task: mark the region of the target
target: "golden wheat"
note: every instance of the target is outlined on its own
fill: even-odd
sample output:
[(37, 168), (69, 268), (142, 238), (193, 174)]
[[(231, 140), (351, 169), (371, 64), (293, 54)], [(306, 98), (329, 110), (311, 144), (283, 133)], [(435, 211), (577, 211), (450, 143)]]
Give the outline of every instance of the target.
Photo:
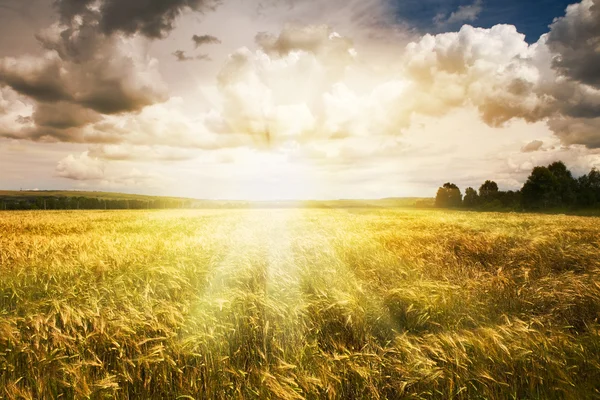
[(32, 212), (0, 213), (0, 399), (100, 398), (209, 399), (248, 398), (298, 399), (345, 398), (473, 399), (600, 398), (600, 222), (595, 218), (440, 211), (287, 209), (281, 210)]

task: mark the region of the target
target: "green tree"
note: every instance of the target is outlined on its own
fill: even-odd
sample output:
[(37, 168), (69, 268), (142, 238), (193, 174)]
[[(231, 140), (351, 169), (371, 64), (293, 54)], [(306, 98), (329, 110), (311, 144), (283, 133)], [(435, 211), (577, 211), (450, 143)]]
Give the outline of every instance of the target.
[(546, 167), (535, 167), (522, 189), (522, 198), (523, 206), (528, 209), (541, 209), (559, 206), (558, 185), (554, 176), (550, 170)]
[(481, 203), (486, 203), (494, 201), (498, 196), (499, 189), (497, 183), (493, 181), (487, 180), (486, 179), (485, 183), (480, 186), (479, 191), (479, 195)]
[(522, 189), (522, 200), (524, 208), (533, 209), (540, 209), (558, 207), (571, 207), (577, 204), (577, 195), (583, 184), (584, 188), (588, 183), (585, 179), (578, 181), (574, 179), (571, 173), (563, 162), (558, 161), (551, 164), (547, 167), (535, 167)]
[(456, 207), (460, 207), (462, 204), (462, 195), (459, 188), (455, 184), (449, 183), (444, 183), (443, 187), (439, 188), (437, 193), (435, 202), (435, 206), (441, 208)]
[(471, 187), (470, 187), (466, 189), (465, 194), (463, 201), (463, 206), (469, 208), (473, 208), (478, 206), (479, 202), (479, 196), (476, 190)]
[(577, 182), (577, 197), (578, 205), (582, 207), (594, 207), (600, 205), (600, 172), (594, 167), (589, 174), (580, 177)]
[(558, 197), (555, 202), (560, 206), (569, 207), (575, 205), (577, 198), (577, 183), (571, 173), (563, 162), (559, 161), (553, 163), (548, 166), (548, 170), (554, 175), (556, 185), (555, 190)]

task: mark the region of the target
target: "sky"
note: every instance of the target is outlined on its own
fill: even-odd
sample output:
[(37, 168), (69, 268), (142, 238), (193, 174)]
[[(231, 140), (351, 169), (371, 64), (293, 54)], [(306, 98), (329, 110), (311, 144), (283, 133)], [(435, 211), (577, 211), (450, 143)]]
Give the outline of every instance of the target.
[(0, 0), (0, 189), (94, 190), (213, 199), (277, 200), (433, 196), (440, 185), (451, 180), (464, 190), (492, 178), (505, 190), (520, 189), (533, 167), (562, 159), (577, 176), (600, 164), (600, 0), (586, 0), (576, 3), (548, 0), (326, 0)]

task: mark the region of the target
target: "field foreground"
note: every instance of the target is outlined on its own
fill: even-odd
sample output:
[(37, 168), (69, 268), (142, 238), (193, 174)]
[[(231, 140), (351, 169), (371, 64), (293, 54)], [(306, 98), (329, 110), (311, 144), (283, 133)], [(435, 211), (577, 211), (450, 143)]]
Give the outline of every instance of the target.
[(0, 399), (92, 398), (215, 399), (241, 398), (314, 399), (328, 398), (585, 399), (600, 398), (600, 219), (579, 217), (406, 210), (281, 209), (273, 210), (33, 212), (0, 212)]

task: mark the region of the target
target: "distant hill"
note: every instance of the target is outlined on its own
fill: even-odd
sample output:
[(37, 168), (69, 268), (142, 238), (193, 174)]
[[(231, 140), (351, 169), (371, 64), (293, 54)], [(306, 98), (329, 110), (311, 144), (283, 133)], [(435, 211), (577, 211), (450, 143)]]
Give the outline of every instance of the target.
[(0, 210), (63, 209), (159, 209), (202, 208), (295, 208), (299, 207), (314, 208), (391, 208), (414, 207), (433, 207), (434, 198), (392, 198), (373, 200), (339, 200), (281, 201), (262, 201), (224, 200), (204, 200), (188, 198), (174, 197), (153, 196), (107, 192), (85, 191), (0, 191)]

